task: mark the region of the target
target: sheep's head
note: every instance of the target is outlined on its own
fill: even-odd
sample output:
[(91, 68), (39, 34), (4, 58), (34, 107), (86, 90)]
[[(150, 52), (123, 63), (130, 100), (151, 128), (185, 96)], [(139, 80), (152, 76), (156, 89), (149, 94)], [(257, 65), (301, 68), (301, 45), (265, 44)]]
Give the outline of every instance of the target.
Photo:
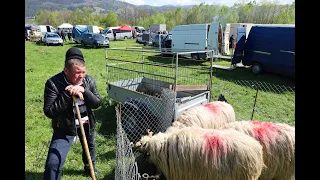
[(131, 143), (131, 147), (137, 149), (141, 152), (143, 153), (147, 153), (146, 150), (146, 146), (148, 142), (151, 138), (153, 134), (152, 130), (151, 132), (150, 129), (147, 129), (146, 131), (147, 135), (143, 136), (140, 140), (141, 141), (139, 141), (134, 144), (135, 143)]

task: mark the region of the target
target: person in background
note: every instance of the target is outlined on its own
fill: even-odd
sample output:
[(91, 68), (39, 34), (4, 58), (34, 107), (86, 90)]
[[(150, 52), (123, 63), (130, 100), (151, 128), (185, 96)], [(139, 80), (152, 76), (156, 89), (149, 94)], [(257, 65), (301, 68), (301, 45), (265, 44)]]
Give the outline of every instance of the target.
[(51, 77), (46, 81), (44, 91), (44, 103), (43, 110), (46, 117), (50, 118), (53, 131), (52, 137), (45, 164), (44, 176), (43, 180), (56, 180), (61, 178), (62, 170), (68, 153), (77, 135), (79, 137), (82, 147), (82, 160), (84, 164), (84, 171), (86, 175), (90, 175), (90, 168), (86, 154), (76, 109), (72, 96), (75, 96), (78, 104), (85, 135), (87, 142), (88, 148), (96, 176), (99, 174), (95, 166), (96, 162), (95, 149), (95, 129), (96, 121), (93, 109), (97, 109), (101, 104), (101, 97), (97, 90), (95, 79), (91, 76), (86, 74), (86, 68), (84, 56), (80, 50), (76, 47), (72, 47), (67, 50), (65, 57), (64, 70)]
[(66, 36), (66, 32), (65, 32), (64, 28), (62, 28), (61, 33), (61, 37), (64, 43), (66, 41), (66, 37), (64, 36)]
[(117, 32), (113, 31), (114, 41), (116, 41), (116, 33)]
[(232, 34), (231, 37), (229, 39), (229, 50), (230, 48), (232, 55), (234, 52), (234, 38)]
[(73, 40), (72, 39), (72, 29), (70, 27), (67, 32), (67, 36), (69, 41)]
[(62, 31), (61, 28), (58, 28), (57, 34), (62, 38), (62, 34), (61, 36)]

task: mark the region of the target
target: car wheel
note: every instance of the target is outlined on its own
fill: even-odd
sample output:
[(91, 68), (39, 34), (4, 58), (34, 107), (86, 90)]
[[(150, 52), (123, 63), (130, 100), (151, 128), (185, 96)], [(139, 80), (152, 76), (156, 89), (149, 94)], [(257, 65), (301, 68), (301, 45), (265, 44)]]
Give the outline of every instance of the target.
[(92, 47), (95, 49), (98, 47), (96, 43), (93, 43)]
[(124, 39), (127, 39), (127, 36), (124, 36)]
[(252, 67), (251, 68), (252, 72), (256, 74), (260, 74), (262, 71), (262, 65), (259, 63), (253, 63)]
[(61, 43), (60, 45), (63, 46), (65, 44)]
[(81, 47), (85, 47), (85, 45), (83, 41), (81, 41)]
[(200, 59), (198, 54), (192, 54), (191, 56), (193, 60), (199, 60)]

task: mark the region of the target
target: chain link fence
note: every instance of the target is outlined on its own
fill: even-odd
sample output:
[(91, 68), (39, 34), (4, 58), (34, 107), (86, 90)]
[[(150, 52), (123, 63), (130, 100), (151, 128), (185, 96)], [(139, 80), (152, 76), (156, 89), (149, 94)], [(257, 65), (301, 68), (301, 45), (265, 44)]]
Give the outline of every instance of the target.
[(235, 111), (236, 115), (236, 120), (253, 120), (266, 121), (286, 123), (295, 126), (295, 88), (287, 85), (278, 85), (260, 81), (246, 80), (230, 80), (218, 85), (212, 90), (217, 94), (212, 98), (216, 100), (219, 94), (223, 94), (226, 99), (233, 107)]
[(137, 151), (132, 151), (131, 144), (139, 141), (142, 136), (146, 135), (148, 129), (155, 133), (164, 132), (171, 124), (173, 120), (173, 109), (174, 104), (171, 93), (163, 93), (156, 99), (147, 97), (138, 99), (130, 99), (123, 103), (119, 103), (116, 108), (117, 126), (117, 143), (116, 162), (115, 179), (120, 180), (124, 180), (142, 178), (142, 175), (151, 177), (157, 174), (157, 168), (152, 164), (145, 160), (144, 154)]

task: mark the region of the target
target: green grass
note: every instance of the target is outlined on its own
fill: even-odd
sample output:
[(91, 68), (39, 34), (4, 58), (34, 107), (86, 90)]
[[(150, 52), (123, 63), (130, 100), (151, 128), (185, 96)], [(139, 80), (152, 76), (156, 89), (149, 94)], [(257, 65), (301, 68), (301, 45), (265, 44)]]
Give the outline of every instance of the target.
[[(25, 95), (25, 109), (26, 113), (25, 118), (25, 165), (26, 179), (33, 180), (42, 179), (43, 170), (47, 151), (52, 132), (51, 125), (51, 120), (44, 115), (42, 110), (43, 104), (43, 94), (45, 81), (54, 74), (63, 70), (64, 60), (67, 49), (73, 46), (81, 47), (73, 43), (66, 42), (64, 46), (44, 46), (41, 44), (25, 41), (25, 84), (26, 88)], [(96, 79), (98, 90), (103, 99), (103, 105), (95, 111), (98, 120), (96, 138), (96, 145), (97, 167), (101, 173), (99, 179), (114, 179), (114, 173), (116, 154), (116, 126), (115, 103), (108, 98), (108, 94), (106, 90), (107, 75), (106, 70), (105, 50), (101, 49), (81, 48), (86, 60), (87, 72)], [(215, 69), (213, 71), (212, 99), (216, 100), (220, 93), (224, 94), (230, 104), (234, 107), (238, 120), (251, 118), (252, 111), (256, 90), (247, 85), (257, 81), (279, 85), (294, 86), (294, 80), (284, 77), (272, 74), (253, 75), (249, 68), (238, 68), (232, 71), (227, 71)], [(275, 88), (282, 92), (274, 92), (274, 88), (263, 90), (259, 90), (255, 111), (254, 118), (263, 121), (283, 122), (291, 125), (295, 124), (295, 115), (294, 92), (286, 91), (281, 88)], [(84, 180), (90, 178), (82, 176), (81, 146), (79, 142), (74, 143), (68, 154), (64, 167), (63, 176), (63, 180)], [(120, 41), (111, 41), (111, 48), (122, 47), (142, 46), (131, 39)], [(139, 60), (139, 58), (131, 52), (120, 54), (116, 51), (108, 51), (108, 55), (113, 56), (121, 56), (128, 60)], [(209, 67), (209, 62), (202, 63), (190, 61), (185, 61), (181, 60), (179, 64), (188, 67)], [(150, 57), (145, 60), (152, 62), (171, 63), (171, 59), (163, 59)], [(229, 66), (231, 62), (217, 59), (214, 64)], [(196, 78), (208, 78), (208, 74), (192, 73)]]

